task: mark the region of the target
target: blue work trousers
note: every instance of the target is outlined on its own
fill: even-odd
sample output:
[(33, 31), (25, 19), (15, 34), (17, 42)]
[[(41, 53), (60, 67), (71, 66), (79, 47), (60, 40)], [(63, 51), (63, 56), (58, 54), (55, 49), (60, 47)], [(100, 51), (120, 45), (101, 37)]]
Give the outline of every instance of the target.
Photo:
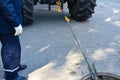
[(0, 39), (2, 46), (1, 50), (1, 54), (3, 65), (4, 71), (10, 72), (14, 72), (15, 71), (19, 68), (20, 62), (21, 49), (20, 40), (19, 42), (19, 37), (18, 36), (14, 36), (14, 34), (0, 34)]

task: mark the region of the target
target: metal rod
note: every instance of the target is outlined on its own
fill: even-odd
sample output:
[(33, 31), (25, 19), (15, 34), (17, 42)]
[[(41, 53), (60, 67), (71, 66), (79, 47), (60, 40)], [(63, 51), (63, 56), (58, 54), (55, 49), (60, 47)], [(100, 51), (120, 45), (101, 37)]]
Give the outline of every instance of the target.
[(82, 50), (84, 49), (81, 48), (80, 42), (77, 38), (70, 24), (68, 23), (70, 22), (67, 22), (68, 26), (69, 26), (70, 30), (71, 31), (74, 38), (77, 44), (78, 45), (81, 52), (86, 62), (90, 73), (93, 79), (94, 80), (100, 80), (98, 77), (97, 73), (95, 69), (95, 67), (94, 65), (94, 69), (92, 69), (86, 57), (85, 53), (86, 52)]
[[(80, 42), (77, 38), (69, 22), (70, 22), (70, 19), (66, 16), (65, 15), (64, 11), (62, 9), (62, 13), (64, 14), (64, 17), (68, 25), (73, 36), (75, 40), (77, 45), (78, 45), (81, 52), (87, 64), (88, 68), (89, 71), (91, 75), (93, 80), (100, 80), (98, 77), (97, 73), (95, 69), (95, 68), (94, 64), (92, 67), (93, 67), (92, 69), (86, 57), (85, 52), (82, 48), (80, 44)], [(61, 12), (61, 10), (58, 10), (58, 12)], [(57, 1), (60, 2), (60, 0)], [(59, 7), (60, 9), (60, 6)]]

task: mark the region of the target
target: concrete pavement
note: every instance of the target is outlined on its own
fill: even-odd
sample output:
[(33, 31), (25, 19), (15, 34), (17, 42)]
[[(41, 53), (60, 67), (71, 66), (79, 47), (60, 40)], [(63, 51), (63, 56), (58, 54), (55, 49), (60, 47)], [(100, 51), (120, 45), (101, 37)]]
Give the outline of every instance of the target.
[[(86, 66), (86, 64), (81, 53), (78, 48), (78, 47), (75, 43), (75, 41), (66, 23), (63, 18), (64, 14), (60, 13), (58, 14), (56, 11), (56, 6), (51, 6), (53, 7), (51, 12), (50, 13), (47, 9), (47, 5), (37, 5), (39, 6), (35, 6), (35, 20), (33, 24), (28, 26), (24, 27), (24, 30), (23, 35), (20, 36), (21, 40), (22, 48), (22, 58), (21, 63), (23, 64), (27, 64), (28, 68), (25, 70), (20, 72), (20, 75), (27, 76), (28, 76), (28, 80), (79, 80), (84, 76), (88, 74), (89, 74), (89, 72)], [(82, 48), (85, 50), (85, 53), (90, 63), (94, 62), (97, 70), (99, 72), (103, 72), (112, 73), (120, 76), (120, 46), (120, 4), (119, 6), (120, 1), (118, 0), (101, 0), (97, 1), (97, 6), (95, 10), (95, 14), (93, 14), (93, 17), (88, 20), (84, 22), (77, 22), (71, 19), (70, 25), (71, 24), (74, 31), (81, 43)], [(2, 79), (3, 75), (2, 66), (2, 62), (0, 62), (0, 79)], [(65, 4), (65, 8), (64, 10), (67, 16), (69, 16), (67, 8)]]

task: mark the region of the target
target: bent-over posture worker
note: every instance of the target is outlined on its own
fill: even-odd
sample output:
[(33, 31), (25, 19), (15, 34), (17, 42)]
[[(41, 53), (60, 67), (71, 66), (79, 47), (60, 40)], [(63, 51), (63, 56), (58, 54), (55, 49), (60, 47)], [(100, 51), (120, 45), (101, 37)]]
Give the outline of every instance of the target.
[(19, 39), (19, 35), (22, 34), (23, 29), (22, 28), (22, 0), (0, 0), (0, 41), (2, 45), (1, 54), (3, 65), (5, 76), (4, 74), (5, 80), (25, 80), (25, 77), (20, 76), (18, 75), (18, 71), (25, 69), (28, 66), (24, 65), (20, 65), (21, 48), (20, 42)]

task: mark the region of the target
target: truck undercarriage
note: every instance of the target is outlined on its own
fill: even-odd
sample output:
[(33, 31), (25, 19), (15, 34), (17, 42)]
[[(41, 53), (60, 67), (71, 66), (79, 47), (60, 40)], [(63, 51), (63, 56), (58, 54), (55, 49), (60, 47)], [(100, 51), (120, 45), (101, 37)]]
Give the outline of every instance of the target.
[(37, 5), (38, 3), (43, 4), (47, 4), (50, 6), (48, 7), (50, 11), (51, 9), (51, 5), (56, 5), (56, 2), (59, 1), (60, 1), (62, 5), (67, 2), (69, 11), (69, 13), (74, 20), (79, 21), (84, 21), (90, 18), (91, 17), (92, 17), (93, 12), (94, 14), (94, 9), (96, 5), (96, 0), (23, 0), (23, 12), (24, 20), (24, 24), (29, 24), (33, 23), (34, 18), (33, 13), (34, 15), (34, 5)]

